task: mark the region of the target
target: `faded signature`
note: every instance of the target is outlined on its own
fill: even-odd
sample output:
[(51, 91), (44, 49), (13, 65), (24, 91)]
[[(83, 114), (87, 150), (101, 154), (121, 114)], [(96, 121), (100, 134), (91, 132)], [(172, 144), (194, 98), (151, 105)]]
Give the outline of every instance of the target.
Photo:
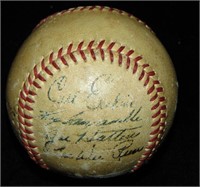
[[(134, 145), (135, 140), (139, 138), (142, 126), (140, 122), (143, 120), (142, 115), (142, 106), (136, 107), (134, 97), (129, 92), (120, 93), (120, 91), (116, 92), (112, 97), (104, 98), (100, 95), (104, 90), (111, 85), (116, 85), (115, 81), (111, 74), (102, 74), (94, 78), (94, 80), (89, 83), (89, 91), (83, 94), (80, 90), (72, 92), (68, 83), (68, 79), (66, 75), (61, 76), (52, 83), (47, 91), (48, 101), (52, 103), (57, 108), (51, 112), (49, 109), (44, 109), (39, 111), (39, 119), (42, 120), (46, 129), (44, 140), (43, 152), (50, 152), (62, 158), (80, 160), (103, 160), (106, 154), (110, 154), (110, 159), (114, 159), (115, 161), (119, 161), (124, 157), (136, 154), (144, 149), (144, 147)], [(121, 115), (111, 115), (118, 117), (102, 117), (99, 119), (90, 119), (86, 116), (90, 113), (94, 111), (97, 115), (100, 110), (103, 115), (108, 111), (113, 112), (113, 110), (126, 107), (126, 113)], [(81, 103), (85, 103), (85, 106), (72, 115), (68, 110), (68, 106), (75, 107)], [(61, 129), (66, 128), (77, 128), (76, 133), (73, 135), (67, 132), (61, 132), (54, 124), (60, 125)], [(106, 143), (107, 143), (111, 146), (108, 151), (98, 147)], [(70, 146), (78, 146), (78, 150), (69, 149)], [(83, 145), (83, 144), (89, 147), (85, 152)], [(108, 130), (106, 126), (112, 127), (110, 125), (116, 125)], [(125, 123), (129, 123), (129, 127), (126, 127)], [(61, 103), (64, 107), (59, 109)], [(83, 130), (78, 131), (79, 127)], [(106, 151), (109, 153), (102, 153)]]
[[(107, 108), (111, 108), (112, 109), (121, 107), (126, 108), (133, 108), (134, 106), (134, 101), (130, 94), (123, 95), (120, 93), (116, 93), (113, 97), (108, 99), (99, 97), (98, 96), (105, 88), (108, 84), (112, 84), (114, 80), (111, 76), (112, 75), (103, 74), (99, 76), (91, 83), (90, 88), (90, 93), (87, 94), (82, 102), (80, 99), (83, 93), (82, 94), (79, 90), (74, 92), (73, 94), (67, 92), (70, 90), (70, 86), (67, 83), (67, 78), (66, 76), (62, 76), (55, 80), (49, 88), (47, 94), (49, 101), (59, 104), (69, 104), (73, 105), (78, 104), (81, 102), (86, 104), (86, 108), (92, 110), (99, 110)], [(100, 82), (102, 82), (105, 84), (100, 84)], [(94, 98), (96, 102), (94, 104)]]
[[(57, 133), (56, 131), (50, 135), (46, 135), (46, 141), (44, 147), (44, 152), (48, 152), (50, 150), (64, 158), (67, 158), (79, 160), (103, 160), (104, 158), (102, 152), (97, 149), (96, 150), (97, 144), (98, 141), (98, 144), (105, 142), (115, 142), (113, 148), (113, 149), (110, 153), (112, 158), (116, 160), (120, 160), (123, 156), (124, 157), (134, 154), (143, 150), (143, 147), (133, 148), (132, 147), (133, 144), (135, 140), (140, 134), (140, 130), (141, 126), (140, 126), (132, 128), (113, 130), (107, 131), (109, 130), (99, 130), (95, 131), (92, 134), (87, 131), (80, 133), (77, 134), (75, 140), (73, 136), (73, 138), (69, 135), (61, 136), (57, 139)], [(86, 143), (92, 143), (91, 149), (86, 152), (83, 148), (80, 152), (76, 153), (75, 153), (67, 148), (67, 143), (72, 143), (75, 145), (83, 142)], [(59, 142), (59, 147), (55, 148), (54, 146), (56, 138)]]
[(84, 119), (82, 116), (88, 112), (86, 111), (82, 111), (72, 116), (67, 119), (61, 119), (58, 114), (62, 114), (62, 116), (66, 116), (67, 112), (67, 110), (56, 111), (52, 112), (44, 111), (40, 111), (40, 115), (39, 118), (46, 121), (47, 122), (46, 125), (49, 125), (53, 123), (60, 123), (64, 125), (75, 125), (92, 126), (90, 125), (102, 126), (120, 123), (135, 122), (141, 121), (142, 119), (140, 115), (140, 113), (142, 109), (142, 107), (141, 107), (137, 109), (134, 109), (124, 117), (123, 118), (111, 119), (104, 119), (97, 121), (91, 121), (87, 119)]

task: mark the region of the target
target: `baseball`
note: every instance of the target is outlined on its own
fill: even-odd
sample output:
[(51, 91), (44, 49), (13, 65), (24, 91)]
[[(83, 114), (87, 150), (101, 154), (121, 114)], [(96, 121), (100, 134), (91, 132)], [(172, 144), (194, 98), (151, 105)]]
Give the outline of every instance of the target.
[(174, 68), (171, 60), (165, 49), (152, 30), (143, 22), (137, 18), (123, 11), (114, 8), (95, 6), (73, 8), (54, 14), (44, 19), (35, 27), (18, 52), (11, 67), (7, 83), (7, 107), (11, 123), (15, 133), (21, 143), (27, 151), (31, 159), (43, 168), (53, 170), (77, 177), (111, 177), (134, 171), (141, 167), (146, 160), (150, 159), (170, 129), (176, 108), (177, 100), (177, 89), (178, 85)]

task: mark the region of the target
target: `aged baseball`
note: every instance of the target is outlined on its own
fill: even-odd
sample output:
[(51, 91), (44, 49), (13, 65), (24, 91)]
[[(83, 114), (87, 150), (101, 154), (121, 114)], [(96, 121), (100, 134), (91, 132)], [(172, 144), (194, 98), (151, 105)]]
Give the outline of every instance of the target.
[(137, 170), (144, 162), (150, 158), (171, 127), (177, 101), (177, 83), (175, 71), (169, 56), (163, 46), (150, 28), (137, 18), (123, 11), (107, 7), (79, 7), (60, 12), (50, 16), (39, 23), (21, 47), (12, 65), (7, 82), (7, 106), (9, 115), (14, 131), (32, 159), (43, 168), (50, 169), (78, 177), (110, 177)]

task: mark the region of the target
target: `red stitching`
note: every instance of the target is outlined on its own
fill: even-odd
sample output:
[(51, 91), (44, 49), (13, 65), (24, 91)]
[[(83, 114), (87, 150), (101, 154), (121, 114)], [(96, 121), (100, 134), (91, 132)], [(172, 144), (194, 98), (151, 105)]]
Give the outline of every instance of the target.
[(135, 74), (138, 68), (138, 61), (139, 61), (143, 58), (141, 56), (137, 56), (134, 60), (134, 63), (133, 74)]
[(153, 115), (152, 114), (152, 118), (156, 118), (157, 117), (161, 114), (161, 110), (160, 110), (157, 112)]
[[(33, 103), (36, 102), (32, 99), (28, 97), (26, 97), (26, 101), (30, 103)], [(42, 88), (40, 86), (37, 88)], [(34, 84), (33, 83), (33, 85), (34, 85)]]
[(160, 88), (157, 88), (157, 92), (163, 92), (163, 88), (162, 87), (158, 87)]
[(95, 9), (95, 6), (90, 6), (92, 7), (88, 8), (88, 10), (92, 10)]
[(53, 51), (50, 55), (49, 60), (50, 64), (52, 64), (55, 69), (60, 70), (60, 69), (56, 62), (53, 60), (54, 53)]
[[(154, 137), (153, 138), (148, 141), (150, 142), (154, 142), (158, 140), (158, 137), (156, 136)], [(159, 127), (157, 133), (160, 132)], [(151, 154), (151, 151), (150, 152)], [(150, 154), (149, 153), (149, 155), (150, 155)]]
[(20, 122), (22, 124), (29, 127), (33, 126), (33, 125), (25, 121), (27, 120), (24, 120), (24, 122), (21, 116), (18, 116), (18, 119)]
[[(127, 57), (126, 68), (127, 69), (129, 69), (130, 65), (130, 57)], [(122, 64), (122, 55), (120, 53), (120, 57), (121, 59), (120, 60)]]
[[(122, 57), (123, 59), (122, 54), (119, 54), (118, 63), (120, 67), (122, 63)], [(130, 58), (128, 56), (127, 61), (126, 66), (127, 64), (126, 69), (128, 69), (130, 65)]]
[(145, 150), (147, 151), (143, 154), (146, 155), (148, 155), (152, 152), (149, 150)]
[(152, 101), (156, 100), (158, 96), (157, 91), (156, 94), (149, 100)]
[[(30, 144), (28, 144), (24, 139), (23, 141), (24, 145), (28, 148), (32, 148), (33, 149), (38, 147)], [(35, 156), (36, 156), (36, 155), (35, 154)]]
[[(79, 9), (81, 10), (79, 11), (83, 11), (86, 7), (83, 7)], [(75, 7), (74, 10), (76, 9)]]
[(97, 49), (101, 50), (100, 51), (100, 55), (103, 62), (104, 60), (105, 54), (104, 53), (104, 49), (102, 49), (103, 44), (104, 46), (105, 40), (102, 40), (97, 47)]
[(129, 57), (130, 56), (134, 53), (134, 50), (129, 50), (126, 55), (127, 56)]
[(25, 83), (24, 82), (23, 89), (27, 96), (28, 93), (28, 90)]
[[(63, 54), (63, 47), (58, 50), (57, 55), (54, 51), (47, 58), (43, 58), (40, 63), (34, 67), (31, 73), (27, 76), (27, 80), (25, 81), (19, 94), (18, 107), (18, 113), (19, 129), (21, 133), (21, 139), (31, 158), (42, 167), (48, 169), (48, 166), (44, 162), (40, 155), (37, 151), (37, 146), (35, 145), (33, 133), (30, 129), (33, 125), (30, 121), (33, 117), (27, 113), (33, 111), (33, 107), (31, 105), (35, 103), (34, 97), (38, 94), (30, 89), (34, 86), (36, 90), (43, 88), (41, 83), (46, 81), (46, 76), (53, 76), (54, 73), (49, 69), (51, 65), (56, 71), (60, 70), (58, 58), (63, 65), (68, 65), (65, 56), (66, 55), (71, 58), (72, 61), (77, 62), (74, 53), (78, 55), (85, 61), (87, 60), (85, 51), (87, 51), (91, 58), (95, 61), (97, 57), (95, 56), (99, 54), (102, 60), (104, 60), (106, 52), (109, 56), (110, 63), (114, 62), (114, 53), (118, 54), (118, 61), (119, 67), (123, 62), (123, 56), (126, 57), (125, 63), (127, 70), (130, 66), (130, 63), (133, 62), (133, 74), (135, 74), (139, 68), (142, 70), (138, 76), (139, 82), (145, 78), (144, 86), (151, 85), (147, 89), (147, 93), (150, 97), (150, 101), (152, 104), (151, 110), (155, 111), (152, 115), (152, 121), (151, 128), (154, 128), (150, 134), (149, 140), (144, 152), (141, 156), (137, 163), (132, 170), (133, 171), (137, 170), (143, 163), (146, 160), (150, 158), (156, 148), (159, 144), (160, 139), (162, 139), (166, 124), (165, 120), (167, 116), (166, 111), (167, 109), (165, 104), (166, 100), (163, 94), (163, 88), (161, 85), (160, 81), (156, 79), (156, 74), (151, 68), (148, 64), (143, 63), (142, 56), (133, 57), (134, 53), (133, 49), (125, 53), (123, 53), (125, 46), (121, 46), (116, 50), (112, 50), (116, 43), (114, 42), (109, 43), (106, 48), (105, 40), (101, 40), (98, 44), (93, 40), (88, 43), (88, 44), (85, 50), (83, 50), (83, 46), (84, 42), (80, 42), (77, 46), (73, 52), (73, 43), (69, 44), (67, 48), (67, 52)], [(46, 73), (45, 77), (41, 76), (41, 72)], [(55, 55), (56, 59), (52, 59)], [(40, 72), (37, 71), (41, 68)], [(46, 63), (45, 59), (47, 59)]]
[(44, 71), (48, 74), (52, 76), (53, 76), (53, 74), (46, 66), (44, 70)]
[(153, 127), (158, 125), (161, 121), (161, 118), (158, 119), (158, 120), (154, 122), (151, 126)]
[(125, 46), (122, 46), (118, 48), (120, 49), (116, 50), (118, 51), (116, 52), (120, 54), (125, 48)]
[(93, 45), (95, 41), (93, 40), (90, 42), (89, 43), (87, 49), (90, 53), (94, 61), (96, 60), (96, 57), (93, 49), (92, 48)]
[(23, 111), (19, 108), (21, 107), (18, 108), (18, 113), (24, 118), (28, 119), (32, 119), (33, 117), (30, 116), (22, 112)]
[(20, 98), (22, 98), (25, 102), (26, 100), (26, 98), (23, 92), (21, 90), (20, 92)]
[(62, 54), (63, 48), (60, 48), (58, 52), (58, 59), (60, 59), (64, 65), (68, 65), (67, 61), (66, 60)]
[[(156, 142), (154, 141), (153, 143), (149, 142), (152, 143), (145, 148), (152, 150), (156, 145)], [(141, 160), (141, 159), (140, 158), (140, 160)]]
[(29, 75), (28, 80), (29, 84), (32, 85), (33, 83), (32, 78), (31, 80), (31, 75)]
[[(35, 87), (40, 89), (41, 87), (38, 83), (34, 81), (33, 84)], [(31, 102), (31, 101), (30, 100), (30, 102)]]
[[(67, 10), (63, 10), (59, 12), (53, 13), (55, 14), (50, 15), (43, 19), (38, 23), (34, 29), (34, 30), (39, 27), (43, 24), (49, 19), (55, 16), (59, 15), (63, 15), (65, 13), (73, 13), (75, 11), (85, 11), (83, 10), (94, 11), (92, 10), (96, 9), (100, 11), (102, 11), (106, 10), (111, 13), (115, 11), (116, 12), (122, 15), (125, 15), (131, 18), (134, 17), (129, 13), (125, 12), (125, 11), (114, 8), (102, 6), (83, 6), (85, 7), (81, 7), (71, 8)], [(144, 24), (146, 28), (150, 29), (145, 23), (138, 19), (136, 19), (139, 23), (143, 23)]]
[(42, 59), (41, 66), (42, 66), (42, 70), (43, 70), (48, 74), (52, 76), (53, 74), (45, 65), (44, 59)]
[(77, 51), (78, 50), (82, 58), (85, 62), (87, 61), (86, 56), (82, 49), (83, 44), (84, 42), (83, 41), (79, 43), (78, 47)]
[(103, 41), (100, 41), (97, 47), (97, 49), (101, 49), (104, 50), (102, 48), (105, 42), (105, 40), (101, 40)]
[(24, 105), (20, 99), (19, 102), (19, 103), (22, 109), (23, 108), (24, 109), (25, 107), (25, 109), (30, 111), (34, 109), (32, 108), (26, 104)]
[[(107, 48), (108, 52), (109, 50), (110, 61), (113, 62), (114, 60), (114, 56), (112, 50), (112, 49), (115, 44), (115, 42), (111, 42)], [(119, 64), (120, 66), (120, 63)]]
[(72, 52), (72, 50), (73, 44), (71, 43), (68, 48), (67, 51), (67, 53), (74, 62), (76, 63), (77, 61), (75, 57)]
[[(23, 128), (20, 124), (20, 127), (19, 127), (22, 133), (24, 132), (26, 134), (33, 134), (33, 132), (29, 130), (25, 127)], [(22, 139), (23, 139), (23, 138), (22, 137)]]
[[(32, 141), (35, 140), (35, 139), (23, 134), (22, 132), (21, 135), (23, 138), (24, 139)], [(37, 154), (38, 154), (38, 153), (37, 152)]]
[(143, 69), (138, 80), (140, 80), (138, 81), (142, 80), (145, 75), (145, 73), (144, 69)]
[(164, 97), (160, 97), (158, 102), (150, 109), (153, 110), (157, 109), (160, 104), (160, 102), (166, 101), (165, 100), (165, 98)]
[(153, 110), (154, 110), (158, 108), (160, 103), (158, 102), (150, 109)]
[[(145, 80), (144, 86), (145, 86), (149, 83), (150, 79), (150, 77), (155, 75), (155, 72), (153, 71), (149, 72), (147, 74), (146, 82)], [(144, 66), (144, 68), (148, 67), (149, 66)], [(147, 65), (149, 64), (144, 64)]]
[(108, 51), (112, 50), (112, 49), (115, 44), (115, 42), (111, 42), (107, 48)]
[(27, 96), (28, 94), (34, 96), (36, 95), (36, 93), (30, 90), (29, 89)]
[(154, 135), (158, 133), (159, 131), (159, 126), (158, 128), (151, 132), (150, 135)]
[(150, 87), (147, 93), (148, 95), (152, 93), (153, 92), (155, 88), (154, 84), (153, 83), (152, 87)]

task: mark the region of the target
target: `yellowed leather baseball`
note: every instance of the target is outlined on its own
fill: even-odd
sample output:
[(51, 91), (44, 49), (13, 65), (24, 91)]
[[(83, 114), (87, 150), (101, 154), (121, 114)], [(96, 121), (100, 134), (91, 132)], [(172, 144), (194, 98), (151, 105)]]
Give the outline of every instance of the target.
[(26, 40), (20, 49), (11, 67), (7, 84), (7, 105), (9, 116), (16, 134), (32, 159), (43, 168), (56, 170), (68, 174), (80, 177), (106, 177), (119, 175), (131, 171), (137, 170), (153, 154), (171, 126), (177, 102), (177, 83), (175, 71), (170, 58), (163, 46), (150, 28), (137, 18), (122, 11), (114, 8), (93, 6), (94, 7), (79, 7), (57, 13), (41, 21)]

